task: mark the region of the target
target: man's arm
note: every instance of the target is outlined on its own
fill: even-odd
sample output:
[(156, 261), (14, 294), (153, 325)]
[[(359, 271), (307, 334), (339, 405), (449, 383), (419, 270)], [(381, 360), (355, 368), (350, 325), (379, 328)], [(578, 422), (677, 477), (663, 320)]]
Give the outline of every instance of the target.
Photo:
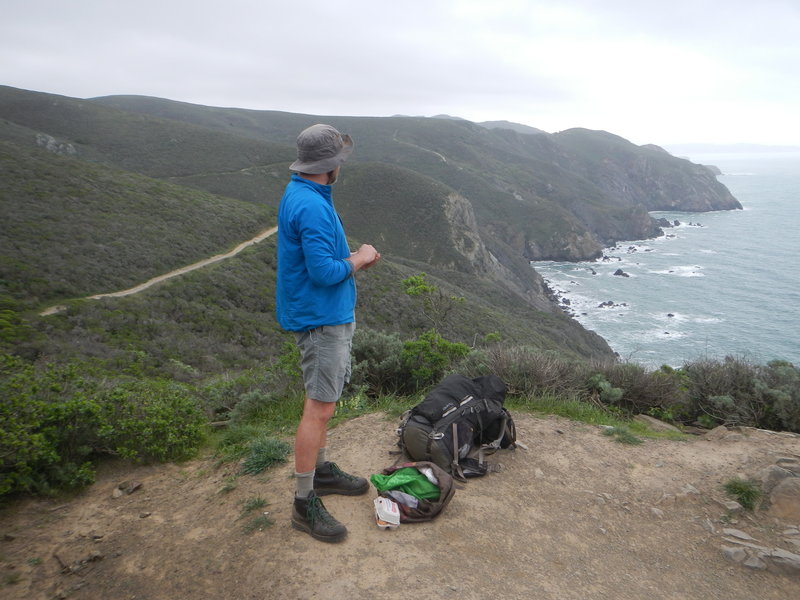
[(353, 268), (353, 274), (357, 271), (369, 268), (379, 261), (380, 255), (372, 245), (366, 244), (362, 244), (356, 252), (352, 253), (349, 259), (348, 259)]

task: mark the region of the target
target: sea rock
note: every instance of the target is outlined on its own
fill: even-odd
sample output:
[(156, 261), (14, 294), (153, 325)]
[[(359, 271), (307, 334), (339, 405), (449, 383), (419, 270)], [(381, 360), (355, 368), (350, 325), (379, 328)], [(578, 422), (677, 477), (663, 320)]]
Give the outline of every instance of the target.
[(769, 514), (777, 518), (786, 520), (795, 523), (800, 522), (800, 478), (796, 477), (786, 477), (776, 485), (769, 496), (770, 502)]
[(626, 273), (621, 269), (617, 269), (614, 273), (613, 275), (618, 276), (626, 277), (630, 277), (630, 275)]

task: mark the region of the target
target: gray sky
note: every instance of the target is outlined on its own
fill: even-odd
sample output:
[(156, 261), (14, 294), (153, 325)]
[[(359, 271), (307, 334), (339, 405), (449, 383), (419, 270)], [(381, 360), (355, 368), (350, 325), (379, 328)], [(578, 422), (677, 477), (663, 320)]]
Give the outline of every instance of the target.
[(638, 144), (698, 142), (800, 145), (800, 0), (326, 0), (280, 1), (269, 0), (0, 0), (0, 84), (81, 98), (118, 94), (141, 94), (200, 104), (330, 115), (456, 115), (473, 121), (512, 120), (552, 132), (574, 127), (609, 130)]

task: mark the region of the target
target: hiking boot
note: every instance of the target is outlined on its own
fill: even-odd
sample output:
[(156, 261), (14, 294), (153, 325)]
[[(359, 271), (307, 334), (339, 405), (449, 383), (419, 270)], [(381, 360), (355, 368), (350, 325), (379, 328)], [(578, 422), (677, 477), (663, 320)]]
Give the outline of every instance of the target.
[(325, 542), (340, 542), (346, 537), (347, 533), (346, 527), (329, 514), (321, 499), (312, 491), (308, 498), (299, 498), (295, 497), (291, 522), (292, 527), (310, 534), (313, 538)]
[(330, 494), (353, 495), (358, 495), (365, 494), (369, 488), (369, 484), (365, 478), (355, 476), (344, 472), (333, 462), (325, 462), (322, 467), (316, 467), (313, 485), (314, 491), (318, 496), (322, 496)]

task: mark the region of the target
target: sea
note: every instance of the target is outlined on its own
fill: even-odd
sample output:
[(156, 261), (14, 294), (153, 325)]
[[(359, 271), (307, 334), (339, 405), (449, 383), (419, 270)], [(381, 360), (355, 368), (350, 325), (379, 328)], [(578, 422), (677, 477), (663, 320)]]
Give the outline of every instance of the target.
[(723, 360), (727, 355), (756, 364), (782, 359), (800, 367), (800, 198), (800, 151), (684, 155), (695, 163), (717, 166), (723, 173), (718, 178), (743, 205), (743, 210), (703, 212), (652, 212), (652, 216), (680, 222), (678, 226), (664, 229), (665, 235), (655, 239), (624, 241), (604, 250), (602, 259), (577, 263), (544, 261), (531, 263), (557, 295), (565, 310), (584, 326), (602, 336), (622, 360), (638, 363), (648, 368), (677, 367), (702, 359)]

